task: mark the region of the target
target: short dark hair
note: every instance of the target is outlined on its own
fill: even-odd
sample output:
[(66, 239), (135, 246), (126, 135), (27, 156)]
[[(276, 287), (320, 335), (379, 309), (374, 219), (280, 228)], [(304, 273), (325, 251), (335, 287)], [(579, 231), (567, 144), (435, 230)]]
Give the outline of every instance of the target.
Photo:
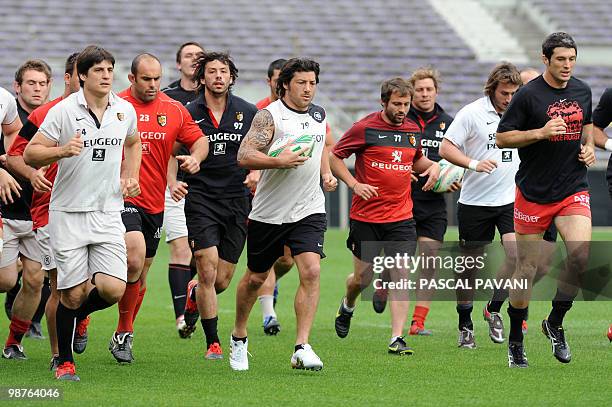
[(518, 70), (515, 65), (509, 62), (502, 61), (502, 62), (495, 66), (490, 73), (484, 88), (484, 94), (487, 96), (492, 96), (500, 83), (507, 83), (522, 86), (522, 81)]
[(559, 47), (570, 48), (574, 48), (577, 55), (577, 46), (573, 38), (568, 34), (564, 32), (555, 32), (546, 37), (542, 45), (542, 53), (546, 58), (550, 60), (555, 48)]
[(283, 66), (287, 61), (288, 60), (280, 58), (282, 59), (273, 60), (269, 65), (267, 72), (268, 79), (271, 79), (274, 74), (275, 69), (276, 70), (281, 70)]
[(286, 94), (284, 85), (288, 86), (291, 80), (294, 76), (296, 72), (314, 72), (315, 74), (316, 83), (319, 84), (319, 77), (320, 67), (318, 63), (311, 59), (303, 58), (292, 58), (285, 63), (281, 69), (277, 83), (277, 93), (280, 99)]
[(65, 66), (65, 74), (69, 74), (71, 75), (73, 74), (76, 63), (79, 54), (80, 53), (76, 52), (72, 54), (66, 59)]
[(15, 74), (15, 82), (20, 85), (21, 85), (23, 81), (23, 77), (26, 71), (32, 70), (40, 72), (44, 74), (47, 78), (48, 83), (51, 79), (52, 74), (50, 66), (44, 61), (39, 59), (32, 59), (25, 62), (19, 67)]
[(384, 81), (381, 86), (381, 99), (384, 104), (388, 103), (393, 93), (397, 92), (401, 97), (408, 96), (412, 96), (414, 92), (414, 88), (412, 87), (411, 83), (400, 77), (389, 79)]
[(230, 88), (234, 85), (238, 76), (238, 70), (230, 56), (228, 52), (207, 52), (197, 60), (197, 65), (194, 74), (193, 80), (196, 82), (198, 90), (200, 90), (202, 86), (201, 81), (204, 77), (206, 64), (216, 60), (228, 66), (230, 71), (230, 76), (232, 79), (232, 84), (228, 87)]
[(184, 48), (188, 46), (193, 45), (198, 47), (204, 51), (204, 48), (197, 42), (193, 41), (189, 41), (182, 44), (179, 48), (176, 54), (176, 62), (179, 63), (180, 63), (181, 57), (182, 52)]
[(111, 63), (114, 68), (115, 60), (112, 54), (108, 51), (98, 46), (94, 45), (90, 45), (81, 52), (77, 58), (77, 72), (79, 75), (79, 82), (81, 87), (85, 86), (84, 85), (84, 81), (80, 78), (80, 75), (87, 75), (88, 71), (91, 67), (104, 61), (107, 61)]
[(156, 61), (161, 64), (161, 63), (158, 58), (154, 55), (149, 53), (142, 53), (138, 55), (132, 60), (132, 61), (130, 70), (133, 75), (136, 76), (140, 62), (144, 59), (152, 59)]

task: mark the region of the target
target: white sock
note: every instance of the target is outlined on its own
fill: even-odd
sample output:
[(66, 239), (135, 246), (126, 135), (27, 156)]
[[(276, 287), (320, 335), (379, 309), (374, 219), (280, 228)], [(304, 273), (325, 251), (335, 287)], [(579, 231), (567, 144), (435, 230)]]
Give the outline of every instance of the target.
[(271, 316), (275, 318), (276, 318), (276, 314), (274, 310), (273, 303), (274, 298), (273, 295), (263, 295), (258, 297), (261, 306), (264, 322), (267, 317)]
[(347, 301), (346, 297), (344, 297), (343, 302), (343, 306), (345, 310), (352, 313), (354, 311), (355, 307), (356, 306), (350, 307), (347, 305)]

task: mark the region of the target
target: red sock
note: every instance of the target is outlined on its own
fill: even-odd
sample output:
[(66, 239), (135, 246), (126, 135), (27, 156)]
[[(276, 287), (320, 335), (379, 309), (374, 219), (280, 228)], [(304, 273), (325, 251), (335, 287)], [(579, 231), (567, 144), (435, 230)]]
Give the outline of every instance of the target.
[(424, 327), (424, 325), (429, 309), (428, 307), (420, 306), (415, 306), (415, 307), (413, 315), (412, 320), (416, 322), (419, 327)]
[(146, 285), (145, 288), (140, 290), (138, 295), (138, 299), (135, 305), (133, 313), (132, 322), (134, 321), (138, 313), (143, 301), (145, 293), (146, 293)]
[(133, 332), (133, 315), (136, 302), (137, 304), (140, 287), (140, 281), (133, 283), (127, 283), (123, 298), (118, 302), (119, 314), (119, 319), (117, 328), (117, 332)]
[(9, 328), (9, 334), (8, 338), (6, 342), (6, 347), (13, 345), (20, 345), (21, 341), (23, 337), (30, 327), (31, 321), (25, 321), (21, 320), (14, 316), (12, 316), (11, 321)]

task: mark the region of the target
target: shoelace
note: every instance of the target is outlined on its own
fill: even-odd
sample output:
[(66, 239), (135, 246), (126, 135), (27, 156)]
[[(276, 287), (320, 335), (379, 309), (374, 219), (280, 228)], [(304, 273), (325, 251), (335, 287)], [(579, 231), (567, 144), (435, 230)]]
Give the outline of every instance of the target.
[[(243, 356), (245, 350), (246, 344), (243, 343), (242, 345), (234, 346), (232, 348), (232, 357), (235, 353), (236, 357), (236, 358), (233, 359), (241, 359), (245, 356)], [(247, 355), (253, 358), (253, 356), (247, 349), (246, 351)]]

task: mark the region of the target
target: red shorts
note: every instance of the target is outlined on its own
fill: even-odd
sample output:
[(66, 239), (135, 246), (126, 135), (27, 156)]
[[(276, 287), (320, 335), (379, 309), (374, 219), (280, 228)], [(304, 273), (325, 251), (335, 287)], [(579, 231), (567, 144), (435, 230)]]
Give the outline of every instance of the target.
[(522, 194), (518, 187), (516, 189), (514, 208), (514, 224), (515, 232), (522, 234), (540, 234), (547, 230), (555, 217), (559, 216), (580, 215), (591, 218), (590, 201), (590, 196), (588, 191), (581, 191), (567, 197), (561, 201), (545, 204), (540, 204), (528, 201)]

